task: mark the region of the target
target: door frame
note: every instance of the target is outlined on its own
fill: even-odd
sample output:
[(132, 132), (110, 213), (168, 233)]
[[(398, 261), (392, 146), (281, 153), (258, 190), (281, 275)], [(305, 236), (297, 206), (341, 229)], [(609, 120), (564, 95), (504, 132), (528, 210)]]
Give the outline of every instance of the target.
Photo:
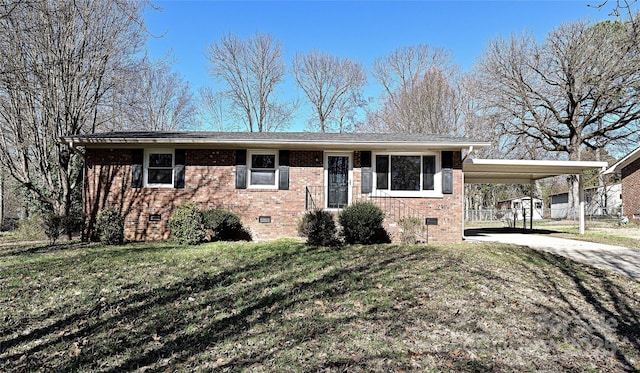
[(324, 204), (323, 208), (329, 210), (341, 210), (341, 208), (329, 208), (329, 184), (328, 165), (328, 161), (329, 157), (342, 157), (344, 156), (348, 158), (348, 165), (347, 200), (347, 206), (351, 204), (352, 200), (353, 172), (353, 152), (337, 151), (324, 151), (324, 173)]

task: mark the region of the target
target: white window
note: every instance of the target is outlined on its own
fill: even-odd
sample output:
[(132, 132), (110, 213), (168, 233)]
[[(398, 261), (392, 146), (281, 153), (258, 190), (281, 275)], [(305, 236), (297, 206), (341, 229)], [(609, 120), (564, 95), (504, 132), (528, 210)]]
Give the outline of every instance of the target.
[(249, 159), (249, 187), (266, 188), (277, 188), (277, 152), (273, 151), (248, 151)]
[(174, 151), (165, 149), (149, 149), (145, 151), (145, 185), (149, 187), (173, 187), (174, 172), (173, 172), (175, 161)]
[(375, 188), (388, 194), (396, 196), (441, 196), (442, 192), (441, 187), (440, 162), (440, 158), (438, 154), (425, 153), (419, 154), (376, 154), (375, 159)]

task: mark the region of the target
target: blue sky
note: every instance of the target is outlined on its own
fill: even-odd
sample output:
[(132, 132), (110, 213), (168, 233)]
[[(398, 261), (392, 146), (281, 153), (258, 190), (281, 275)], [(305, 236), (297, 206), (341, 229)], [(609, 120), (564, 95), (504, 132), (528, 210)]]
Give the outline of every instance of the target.
[[(573, 1), (315, 1), (154, 1), (163, 11), (147, 11), (145, 19), (149, 32), (161, 38), (149, 38), (147, 45), (151, 58), (161, 58), (170, 50), (175, 60), (174, 69), (189, 81), (194, 91), (203, 86), (216, 86), (216, 82), (207, 74), (208, 62), (205, 56), (207, 47), (223, 35), (233, 33), (245, 38), (259, 32), (272, 34), (282, 45), (287, 66), (295, 53), (317, 49), (331, 54), (357, 60), (368, 70), (375, 58), (388, 54), (398, 47), (415, 45), (423, 43), (452, 50), (455, 62), (468, 72), (491, 39), (498, 37), (507, 37), (513, 33), (531, 32), (541, 39), (551, 30), (562, 23), (588, 18), (595, 21), (609, 18), (606, 10), (599, 11), (587, 6), (597, 4), (602, 0)], [(366, 93), (375, 94), (375, 87), (369, 87)]]

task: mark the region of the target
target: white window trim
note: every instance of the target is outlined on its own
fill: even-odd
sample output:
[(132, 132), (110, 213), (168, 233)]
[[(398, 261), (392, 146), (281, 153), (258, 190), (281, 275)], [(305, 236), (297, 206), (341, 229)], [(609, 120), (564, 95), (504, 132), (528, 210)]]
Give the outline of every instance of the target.
[[(278, 189), (279, 175), (279, 150), (263, 149), (253, 149), (251, 150), (247, 150), (247, 189)], [(251, 185), (252, 161), (252, 155), (274, 155), (275, 157), (274, 166), (275, 172), (274, 185)]]
[[(149, 149), (145, 149), (144, 154), (144, 164), (143, 168), (144, 172), (144, 186), (152, 188), (174, 188), (175, 182), (175, 149), (163, 148), (153, 148)], [(172, 173), (171, 184), (166, 184), (150, 183), (148, 182), (149, 160), (150, 154), (172, 154)]]
[[(377, 152), (372, 154), (373, 179), (372, 182), (373, 186), (372, 190), (372, 194), (379, 192), (394, 197), (415, 197), (422, 198), (426, 197), (433, 198), (441, 198), (444, 196), (442, 192), (442, 179), (441, 156), (441, 152), (430, 151), (426, 152)], [(379, 156), (421, 156), (420, 183), (420, 191), (411, 191), (391, 190), (391, 180), (388, 181), (389, 189), (377, 189), (377, 166), (376, 157)], [(422, 160), (422, 156), (435, 156), (434, 190), (422, 190), (423, 185)], [(391, 171), (391, 163), (389, 163), (389, 169), (388, 176), (390, 179)]]
[(329, 179), (328, 170), (328, 160), (330, 156), (344, 156), (348, 157), (349, 166), (348, 167), (348, 201), (347, 206), (353, 203), (353, 152), (329, 151), (324, 151), (323, 167), (324, 181), (324, 193), (323, 197), (324, 201), (324, 209), (328, 211), (341, 211), (343, 208), (328, 208), (328, 183)]

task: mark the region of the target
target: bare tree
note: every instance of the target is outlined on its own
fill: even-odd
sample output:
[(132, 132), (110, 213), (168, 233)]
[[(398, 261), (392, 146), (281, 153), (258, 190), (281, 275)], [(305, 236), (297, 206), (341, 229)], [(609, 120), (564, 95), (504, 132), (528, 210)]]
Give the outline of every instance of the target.
[(210, 74), (214, 77), (226, 83), (227, 87), (225, 94), (232, 104), (234, 112), (245, 124), (248, 131), (252, 132), (256, 131), (261, 132), (273, 131), (286, 125), (291, 117), (293, 109), (287, 105), (276, 102), (274, 92), (278, 85), (282, 83), (285, 73), (285, 67), (282, 57), (282, 49), (280, 43), (274, 41), (272, 36), (260, 33), (256, 33), (254, 37), (244, 40), (233, 34), (226, 35), (209, 47), (207, 57), (211, 65)]
[(126, 128), (160, 131), (167, 131), (191, 128), (195, 121), (196, 109), (189, 84), (177, 73), (172, 71), (170, 62), (166, 59), (153, 62), (145, 56), (137, 64), (136, 72), (128, 79), (124, 88), (125, 94), (129, 95), (123, 112), (127, 120)]
[(72, 0), (51, 1), (45, 0), (32, 0), (28, 2), (11, 2), (15, 7), (4, 17), (0, 18), (0, 161), (8, 174), (32, 195), (45, 210), (67, 215), (71, 208), (73, 190), (81, 186), (80, 157), (58, 142), (60, 136), (94, 132), (101, 123), (99, 119), (107, 96), (114, 86), (116, 77), (129, 73), (131, 58), (142, 44), (144, 33), (140, 3), (122, 0), (110, 1)]
[[(504, 141), (534, 140), (536, 145), (547, 151), (564, 153), (571, 160), (580, 160), (584, 149), (595, 149), (620, 143), (637, 135), (637, 122), (640, 117), (640, 105), (637, 89), (640, 85), (640, 60), (638, 56), (637, 42), (628, 43), (631, 34), (624, 24), (607, 22), (593, 25), (583, 21), (560, 26), (549, 34), (545, 42), (539, 44), (530, 36), (515, 36), (508, 40), (498, 40), (490, 44), (477, 68), (477, 72), (484, 88), (483, 103), (485, 112), (492, 114), (499, 113), (502, 120), (496, 124), (506, 136)], [(577, 196), (577, 185), (574, 181), (572, 189), (575, 203)]]
[(589, 4), (589, 6), (596, 8), (599, 10), (610, 9), (610, 15), (614, 17), (627, 17), (630, 21), (634, 21), (633, 27), (635, 28), (638, 26), (637, 21), (635, 17), (634, 7), (638, 0), (601, 0), (600, 2), (593, 4)]
[(344, 122), (348, 112), (354, 109), (354, 105), (358, 103), (357, 97), (366, 83), (366, 75), (363, 68), (359, 63), (347, 59), (343, 59), (315, 50), (308, 53), (297, 53), (293, 59), (293, 74), (296, 81), (314, 107), (314, 118), (317, 122), (319, 132), (329, 132), (329, 121), (333, 118), (338, 119), (338, 131), (342, 133)]
[(199, 113), (201, 126), (217, 131), (234, 131), (240, 129), (235, 125), (227, 126), (226, 110), (227, 106), (224, 95), (222, 92), (215, 91), (209, 87), (204, 87), (199, 90)]
[(359, 92), (353, 92), (344, 98), (346, 99), (340, 101), (333, 111), (332, 115), (330, 117), (331, 121), (337, 124), (339, 133), (348, 132), (353, 132), (358, 128), (363, 126), (363, 118), (359, 115), (361, 110), (366, 108), (367, 103), (366, 101)]
[(3, 168), (1, 164), (0, 165), (0, 230), (1, 232), (4, 228), (5, 212), (5, 178)]
[(458, 70), (451, 62), (452, 56), (448, 51), (438, 48), (433, 48), (427, 45), (419, 45), (415, 47), (401, 48), (396, 50), (387, 56), (376, 60), (374, 64), (373, 75), (383, 88), (383, 92), (379, 109), (369, 115), (368, 120), (379, 130), (389, 130), (397, 132), (448, 133), (457, 133), (460, 116), (460, 97), (455, 80)]

